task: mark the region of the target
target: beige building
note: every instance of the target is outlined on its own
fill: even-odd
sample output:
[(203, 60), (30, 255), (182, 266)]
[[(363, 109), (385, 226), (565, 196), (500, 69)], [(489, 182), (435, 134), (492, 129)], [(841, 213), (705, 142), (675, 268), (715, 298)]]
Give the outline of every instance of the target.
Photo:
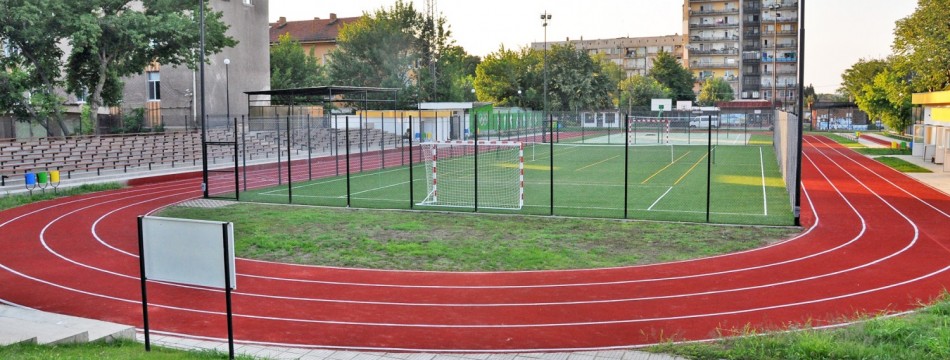
[(327, 54), (336, 47), (339, 31), (344, 25), (358, 21), (360, 17), (339, 18), (335, 13), (330, 13), (328, 19), (315, 18), (311, 20), (295, 21), (287, 21), (285, 17), (280, 17), (278, 21), (270, 24), (269, 36), (271, 46), (277, 44), (281, 35), (288, 34), (295, 40), (299, 42), (307, 54), (313, 54), (314, 58), (320, 59), (321, 64), (326, 64)]
[[(670, 53), (685, 66), (683, 62), (683, 36), (677, 34), (673, 35), (646, 37), (627, 37), (611, 39), (577, 40), (549, 41), (547, 46), (571, 44), (577, 49), (585, 51), (592, 55), (600, 55), (620, 66), (626, 71), (627, 76), (636, 75), (646, 75), (652, 67), (656, 57), (661, 50)], [(544, 46), (543, 42), (531, 43), (531, 48), (541, 50)]]
[(798, 0), (684, 0), (683, 11), (683, 25), (687, 43), (685, 47), (684, 59), (696, 77), (699, 87), (706, 80), (714, 77), (723, 78), (732, 86), (737, 99), (748, 99), (775, 100), (784, 104), (792, 104), (797, 101), (798, 47)]

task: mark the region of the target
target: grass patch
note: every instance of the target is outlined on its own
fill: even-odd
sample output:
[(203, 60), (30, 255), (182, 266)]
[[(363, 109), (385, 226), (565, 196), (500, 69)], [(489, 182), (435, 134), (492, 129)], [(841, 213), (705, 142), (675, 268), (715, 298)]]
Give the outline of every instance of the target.
[(911, 149), (902, 149), (880, 148), (856, 148), (854, 150), (864, 155), (873, 156), (901, 155), (911, 155)]
[(3, 210), (24, 205), (35, 202), (43, 201), (58, 198), (85, 194), (95, 192), (119, 189), (123, 186), (117, 183), (105, 183), (103, 184), (84, 184), (77, 187), (62, 189), (55, 193), (49, 189), (45, 192), (39, 191), (34, 191), (33, 195), (25, 194), (17, 194), (0, 197), (0, 210)]
[[(950, 359), (950, 300), (945, 294), (940, 300), (916, 313), (901, 317), (871, 319), (855, 325), (831, 330), (819, 330), (809, 329), (793, 332), (726, 338), (710, 343), (682, 344), (665, 344), (649, 348), (651, 352), (676, 354), (694, 359), (913, 359)], [(757, 335), (750, 332), (745, 335)]]
[(930, 170), (908, 162), (904, 160), (897, 158), (885, 156), (881, 156), (874, 159), (884, 164), (901, 172), (908, 173), (932, 173)]
[[(151, 352), (145, 352), (143, 344), (128, 340), (108, 342), (96, 342), (81, 344), (49, 345), (21, 344), (0, 347), (0, 358), (10, 360), (71, 359), (122, 360), (135, 360), (139, 359), (156, 360), (197, 359), (228, 359), (227, 353), (212, 351), (185, 351), (152, 346)], [(237, 356), (238, 359), (253, 359), (252, 357), (242, 356)]]
[(821, 133), (820, 135), (825, 136), (844, 146), (864, 155), (871, 156), (903, 155), (911, 155), (911, 149), (872, 148), (866, 146), (848, 138), (836, 134), (826, 133)]
[(239, 257), (303, 264), (384, 269), (453, 271), (499, 271), (590, 268), (646, 264), (695, 258), (756, 248), (785, 238), (799, 231), (794, 227), (713, 226), (692, 224), (503, 215), (315, 208), (243, 203), (215, 209), (172, 207), (161, 212), (160, 216), (235, 222), (236, 250)]

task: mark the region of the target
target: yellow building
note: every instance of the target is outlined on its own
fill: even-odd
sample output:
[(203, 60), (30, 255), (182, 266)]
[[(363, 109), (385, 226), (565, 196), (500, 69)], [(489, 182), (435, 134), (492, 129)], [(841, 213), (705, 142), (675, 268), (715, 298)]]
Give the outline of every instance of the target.
[(942, 92), (918, 93), (912, 95), (912, 103), (920, 108), (915, 109), (914, 136), (912, 154), (921, 157), (926, 161), (944, 165), (945, 171), (950, 171), (950, 161), (946, 161), (950, 153), (950, 91), (940, 91)]
[(338, 34), (343, 25), (357, 21), (360, 17), (339, 18), (335, 13), (331, 13), (328, 19), (315, 18), (311, 20), (295, 21), (287, 21), (285, 17), (280, 17), (278, 21), (270, 24), (270, 43), (272, 47), (277, 43), (281, 35), (288, 34), (295, 40), (299, 42), (303, 48), (305, 53), (310, 54), (312, 50), (314, 58), (320, 59), (321, 63), (325, 65), (327, 54), (336, 47)]

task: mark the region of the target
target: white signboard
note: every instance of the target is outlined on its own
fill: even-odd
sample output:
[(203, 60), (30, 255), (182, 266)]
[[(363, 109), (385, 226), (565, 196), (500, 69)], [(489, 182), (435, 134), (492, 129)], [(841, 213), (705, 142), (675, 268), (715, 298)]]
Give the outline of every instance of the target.
[(672, 99), (651, 99), (651, 111), (673, 111), (672, 104)]
[(143, 256), (145, 261), (145, 275), (147, 279), (219, 288), (225, 288), (225, 270), (224, 237), (227, 236), (228, 246), (227, 260), (229, 264), (231, 289), (236, 289), (233, 223), (154, 217), (142, 217)]

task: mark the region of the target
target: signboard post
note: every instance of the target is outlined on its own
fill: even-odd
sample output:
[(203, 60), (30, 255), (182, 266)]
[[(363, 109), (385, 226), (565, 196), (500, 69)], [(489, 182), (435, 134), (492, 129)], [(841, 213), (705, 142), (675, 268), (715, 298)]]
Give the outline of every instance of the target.
[(146, 351), (150, 351), (150, 346), (147, 291), (146, 281), (153, 280), (215, 288), (225, 289), (229, 350), (229, 358), (234, 360), (234, 346), (231, 291), (236, 288), (233, 223), (143, 216), (139, 216), (138, 222), (140, 273), (145, 341)]

